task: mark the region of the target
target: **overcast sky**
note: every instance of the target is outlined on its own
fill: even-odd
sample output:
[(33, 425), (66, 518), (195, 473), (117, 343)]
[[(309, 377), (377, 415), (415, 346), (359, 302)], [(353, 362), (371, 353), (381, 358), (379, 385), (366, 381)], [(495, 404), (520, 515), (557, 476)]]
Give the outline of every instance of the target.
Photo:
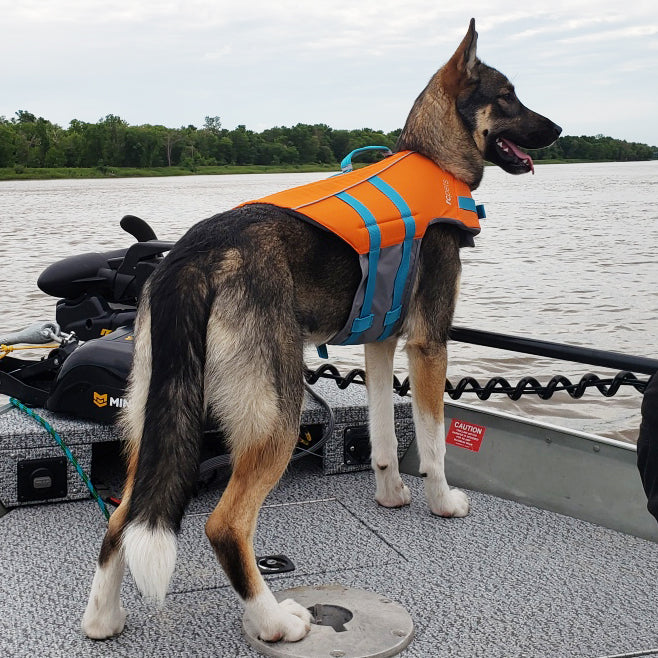
[(563, 126), (564, 134), (600, 134), (658, 145), (658, 2), (654, 0), (546, 0), (541, 2), (412, 0), (104, 0), (0, 0), (0, 114), (10, 119), (17, 110), (26, 110), (66, 127), (72, 118), (93, 123), (112, 113), (133, 124), (203, 125), (205, 116), (221, 116), (222, 125), (230, 129), (241, 123), (256, 131), (277, 125), (323, 122), (335, 128), (373, 128), (388, 131), (402, 126), (412, 103), (435, 70), (449, 58), (466, 31), (470, 16), (476, 17), (479, 58), (511, 77), (523, 102)]

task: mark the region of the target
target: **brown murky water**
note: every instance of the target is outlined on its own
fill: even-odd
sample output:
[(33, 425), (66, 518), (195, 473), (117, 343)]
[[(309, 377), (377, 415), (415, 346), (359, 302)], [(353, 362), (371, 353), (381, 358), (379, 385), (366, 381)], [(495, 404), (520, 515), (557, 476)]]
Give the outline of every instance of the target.
[[(463, 277), (455, 324), (464, 326), (658, 358), (658, 162), (537, 166), (535, 176), (512, 177), (493, 167), (486, 170), (484, 182), (473, 196), (486, 206), (488, 217), (474, 249), (463, 250)], [(162, 239), (177, 239), (193, 222), (252, 198), (320, 178), (323, 174), (277, 174), (263, 175), (73, 181), (25, 181), (0, 183), (0, 311), (0, 333), (18, 329), (38, 319), (54, 319), (55, 302), (36, 288), (38, 273), (56, 259), (77, 253), (128, 246), (132, 239), (119, 228), (120, 217), (131, 212), (148, 220)], [(641, 395), (631, 389), (608, 400), (593, 390), (576, 402), (563, 392), (544, 402), (533, 396), (514, 402), (499, 395), (479, 404), (615, 438), (636, 440)], [(452, 342), (448, 377), (454, 384), (462, 377), (471, 376), (483, 383), (492, 376), (504, 376), (512, 383), (529, 374), (545, 383), (555, 374), (566, 374), (573, 382), (587, 372), (608, 375), (605, 370)], [(330, 360), (344, 370), (363, 365), (362, 348), (330, 347)], [(395, 363), (399, 376), (407, 374), (402, 350)], [(307, 362), (312, 366), (321, 363), (310, 349)], [(477, 402), (473, 394), (460, 398), (465, 402)]]

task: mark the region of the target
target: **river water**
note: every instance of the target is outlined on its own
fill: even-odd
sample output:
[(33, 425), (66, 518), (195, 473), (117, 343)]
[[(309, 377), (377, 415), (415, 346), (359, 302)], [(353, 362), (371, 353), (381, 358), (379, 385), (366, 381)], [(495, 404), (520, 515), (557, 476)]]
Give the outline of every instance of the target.
[[(487, 215), (474, 249), (462, 249), (463, 267), (461, 291), (455, 319), (456, 325), (658, 358), (658, 162), (537, 165), (536, 174), (514, 177), (490, 166), (474, 199), (486, 205)], [(133, 240), (119, 228), (119, 219), (126, 213), (146, 218), (161, 239), (175, 240), (194, 222), (250, 199), (327, 176), (291, 173), (163, 178), (0, 182), (0, 215), (3, 229), (0, 238), (0, 335), (41, 319), (54, 319), (55, 301), (37, 289), (36, 278), (47, 265), (61, 257), (89, 251), (127, 247)], [(636, 440), (641, 396), (631, 388), (607, 400), (592, 388), (581, 400), (573, 400), (563, 391), (547, 402), (529, 395), (514, 403), (500, 394), (480, 403), (472, 393), (461, 400), (619, 439)], [(554, 374), (564, 374), (574, 381), (586, 373), (611, 374), (602, 369), (451, 342), (448, 377), (453, 384), (468, 375), (484, 383), (492, 376), (503, 376), (513, 383), (525, 376), (534, 376), (545, 384)], [(330, 347), (330, 360), (343, 370), (364, 365), (361, 347)], [(407, 374), (405, 354), (401, 350), (396, 360), (396, 371), (400, 377)], [(313, 367), (321, 362), (309, 349), (306, 362)]]

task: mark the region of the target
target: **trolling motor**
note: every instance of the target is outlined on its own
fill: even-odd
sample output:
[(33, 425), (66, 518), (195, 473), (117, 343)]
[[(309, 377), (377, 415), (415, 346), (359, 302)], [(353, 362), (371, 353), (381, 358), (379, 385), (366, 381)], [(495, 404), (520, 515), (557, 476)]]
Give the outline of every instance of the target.
[[(98, 253), (94, 252), (71, 256), (49, 266), (39, 277), (37, 283), (42, 291), (59, 299), (56, 305), (56, 322), (43, 329), (60, 345), (40, 361), (19, 359), (7, 356), (0, 358), (0, 393), (15, 397), (30, 406), (36, 406), (101, 422), (113, 422), (117, 412), (125, 403), (124, 392), (133, 352), (133, 330), (138, 297), (147, 279), (164, 258), (164, 253), (173, 247), (174, 242), (158, 240), (153, 230), (144, 220), (132, 215), (125, 215), (120, 222), (121, 227), (138, 241), (127, 248)], [(13, 342), (43, 343), (45, 340), (28, 340), (21, 333), (14, 336)]]
[(128, 248), (99, 253), (93, 252), (68, 257), (51, 265), (42, 272), (37, 281), (38, 287), (48, 295), (61, 298), (56, 304), (56, 321), (64, 331), (74, 332), (81, 341), (97, 338), (119, 327), (134, 324), (138, 296), (145, 282), (163, 258), (163, 253), (173, 246), (173, 242), (159, 241), (151, 227), (144, 220), (132, 215), (125, 215), (120, 222), (121, 227), (139, 241)]

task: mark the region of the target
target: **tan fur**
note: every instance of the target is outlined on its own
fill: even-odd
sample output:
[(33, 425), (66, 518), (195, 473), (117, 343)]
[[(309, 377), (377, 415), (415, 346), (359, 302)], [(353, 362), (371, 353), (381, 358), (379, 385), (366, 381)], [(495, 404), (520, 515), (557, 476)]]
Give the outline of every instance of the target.
[[(243, 315), (239, 326), (215, 313), (208, 327), (207, 343), (213, 347), (208, 350), (205, 374), (205, 390), (206, 404), (211, 412), (221, 416), (227, 435), (231, 441), (231, 453), (240, 454), (254, 441), (259, 441), (267, 437), (279, 419), (277, 398), (271, 376), (267, 369), (267, 360), (254, 353), (247, 353), (241, 347), (243, 336), (253, 330), (256, 319), (248, 314)], [(241, 393), (237, 401), (233, 383), (239, 381)]]
[[(238, 559), (242, 564), (246, 578), (246, 589), (253, 598), (266, 587), (257, 567), (253, 546), (253, 539), (259, 510), (266, 497), (285, 471), (297, 438), (296, 434), (283, 435), (279, 434), (257, 444), (253, 444), (234, 458), (232, 476), (217, 506), (208, 519), (205, 528), (206, 534), (226, 572), (231, 574), (231, 566), (227, 563), (227, 558)], [(224, 550), (228, 540), (232, 544), (238, 555), (228, 556)]]
[[(459, 47), (447, 64), (434, 74), (425, 90), (415, 101), (399, 140), (408, 148), (419, 151), (474, 189), (480, 182), (483, 170), (483, 157), (458, 114), (455, 99), (467, 84), (475, 62), (475, 48), (477, 37), (473, 24)], [(441, 117), (441, 125), (438, 131), (435, 123), (437, 117)]]
[(145, 407), (148, 394), (148, 386), (139, 386), (138, 382), (149, 381), (152, 361), (150, 332), (151, 328), (150, 311), (148, 305), (148, 282), (143, 293), (143, 302), (140, 307), (135, 324), (135, 341), (133, 357), (133, 363), (128, 383), (127, 396), (130, 401), (129, 406), (124, 408), (119, 418), (119, 423), (122, 434), (127, 440), (125, 445), (130, 454), (134, 454), (138, 450), (143, 430), (144, 416), (142, 411)]
[(138, 457), (138, 450), (132, 449), (128, 459), (126, 480), (124, 486), (122, 498), (120, 505), (112, 514), (108, 523), (108, 528), (104, 539), (99, 558), (99, 563), (104, 565), (120, 548), (120, 543), (122, 534), (126, 524), (126, 519), (130, 504), (130, 499), (137, 467)]
[(473, 136), (476, 144), (481, 151), (484, 152), (485, 146), (485, 136), (490, 129), (492, 124), (491, 118), (492, 110), (491, 106), (485, 106), (478, 111), (476, 115), (476, 130)]
[(440, 346), (433, 345), (429, 346), (419, 341), (407, 342), (406, 349), (410, 362), (410, 368), (415, 371), (412, 394), (420, 411), (428, 414), (438, 423), (443, 423), (444, 418), (443, 403), (447, 365), (447, 349), (444, 345)]
[[(405, 130), (416, 135), (424, 134), (423, 147), (416, 146), (413, 150), (418, 150), (432, 159), (441, 167), (469, 185), (473, 189), (479, 183), (483, 166), (481, 154), (457, 114), (454, 104), (454, 99), (445, 93), (440, 79), (433, 79), (429, 89), (414, 105)], [(440, 133), (433, 129), (431, 122), (435, 116), (444, 116), (443, 126), (446, 130)], [(450, 140), (441, 139), (446, 134), (451, 134)], [(413, 144), (411, 140), (404, 143)]]

